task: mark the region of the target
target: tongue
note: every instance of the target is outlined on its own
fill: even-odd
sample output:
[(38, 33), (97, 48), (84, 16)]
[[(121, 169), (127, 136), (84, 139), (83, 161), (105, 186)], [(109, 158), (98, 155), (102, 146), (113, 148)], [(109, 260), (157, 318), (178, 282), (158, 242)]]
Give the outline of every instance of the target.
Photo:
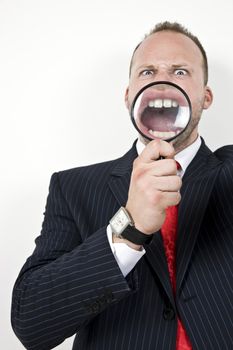
[(141, 115), (141, 122), (148, 130), (165, 131), (173, 131), (177, 128), (174, 125), (176, 120), (177, 110), (177, 108), (151, 108), (147, 107), (143, 112)]

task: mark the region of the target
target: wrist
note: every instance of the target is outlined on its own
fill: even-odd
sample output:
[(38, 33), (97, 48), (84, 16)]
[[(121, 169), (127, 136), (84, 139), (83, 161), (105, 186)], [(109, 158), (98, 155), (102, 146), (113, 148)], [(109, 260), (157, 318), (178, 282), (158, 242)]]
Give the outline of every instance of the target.
[(135, 244), (132, 242), (122, 237), (121, 239), (120, 237), (115, 235), (114, 233), (112, 236), (112, 239), (113, 243), (124, 243), (130, 247), (131, 248), (135, 250), (140, 251), (142, 250), (142, 245), (139, 245)]
[(148, 243), (151, 241), (153, 234), (148, 235), (140, 231), (135, 227), (134, 222), (130, 214), (125, 207), (121, 207), (117, 212), (112, 218), (110, 221), (110, 224), (113, 234), (120, 239), (126, 240), (129, 244), (131, 244), (134, 249), (140, 249), (140, 248), (143, 244)]

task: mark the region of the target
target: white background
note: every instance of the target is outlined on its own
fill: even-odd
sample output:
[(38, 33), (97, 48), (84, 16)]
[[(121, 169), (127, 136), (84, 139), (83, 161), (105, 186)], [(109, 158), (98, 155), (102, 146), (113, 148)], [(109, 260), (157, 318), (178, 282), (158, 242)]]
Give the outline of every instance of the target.
[[(204, 113), (200, 131), (212, 149), (232, 142), (233, 115), (231, 106), (232, 102), (233, 66), (233, 23), (232, 19), (233, 1), (193, 0), (160, 1), (150, 0), (82, 0), (0, 0), (0, 116), (1, 120), (0, 137), (0, 228), (1, 240), (0, 263), (1, 270), (0, 307), (0, 330), (1, 348), (5, 350), (19, 350), (24, 348), (14, 335), (10, 326), (10, 306), (12, 286), (22, 265), (34, 248), (34, 239), (40, 232), (46, 198), (51, 174), (55, 171), (114, 158), (123, 154), (131, 145), (136, 136), (124, 105), (124, 92), (127, 84), (128, 66), (132, 51), (136, 45), (156, 23), (165, 20), (178, 21), (186, 26), (201, 39), (209, 57), (210, 73), (209, 83), (214, 92), (215, 102), (209, 111)], [(71, 350), (71, 338), (57, 348)]]

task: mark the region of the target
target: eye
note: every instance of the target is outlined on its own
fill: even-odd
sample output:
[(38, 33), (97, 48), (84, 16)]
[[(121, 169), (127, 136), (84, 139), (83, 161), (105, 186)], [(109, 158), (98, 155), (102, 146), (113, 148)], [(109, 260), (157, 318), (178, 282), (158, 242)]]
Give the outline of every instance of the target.
[(142, 70), (144, 71), (140, 72), (140, 75), (146, 77), (144, 76), (149, 76), (154, 74), (155, 73), (151, 70)]
[(175, 75), (187, 75), (187, 71), (184, 69), (177, 69), (174, 71)]

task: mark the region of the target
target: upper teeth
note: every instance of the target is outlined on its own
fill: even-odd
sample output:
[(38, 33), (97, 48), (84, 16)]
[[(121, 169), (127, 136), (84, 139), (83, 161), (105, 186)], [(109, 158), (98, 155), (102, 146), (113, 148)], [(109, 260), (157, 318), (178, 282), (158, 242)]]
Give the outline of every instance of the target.
[(168, 108), (173, 107), (177, 107), (178, 105), (177, 101), (169, 99), (157, 99), (149, 101), (148, 106), (150, 107), (161, 108), (163, 107)]

